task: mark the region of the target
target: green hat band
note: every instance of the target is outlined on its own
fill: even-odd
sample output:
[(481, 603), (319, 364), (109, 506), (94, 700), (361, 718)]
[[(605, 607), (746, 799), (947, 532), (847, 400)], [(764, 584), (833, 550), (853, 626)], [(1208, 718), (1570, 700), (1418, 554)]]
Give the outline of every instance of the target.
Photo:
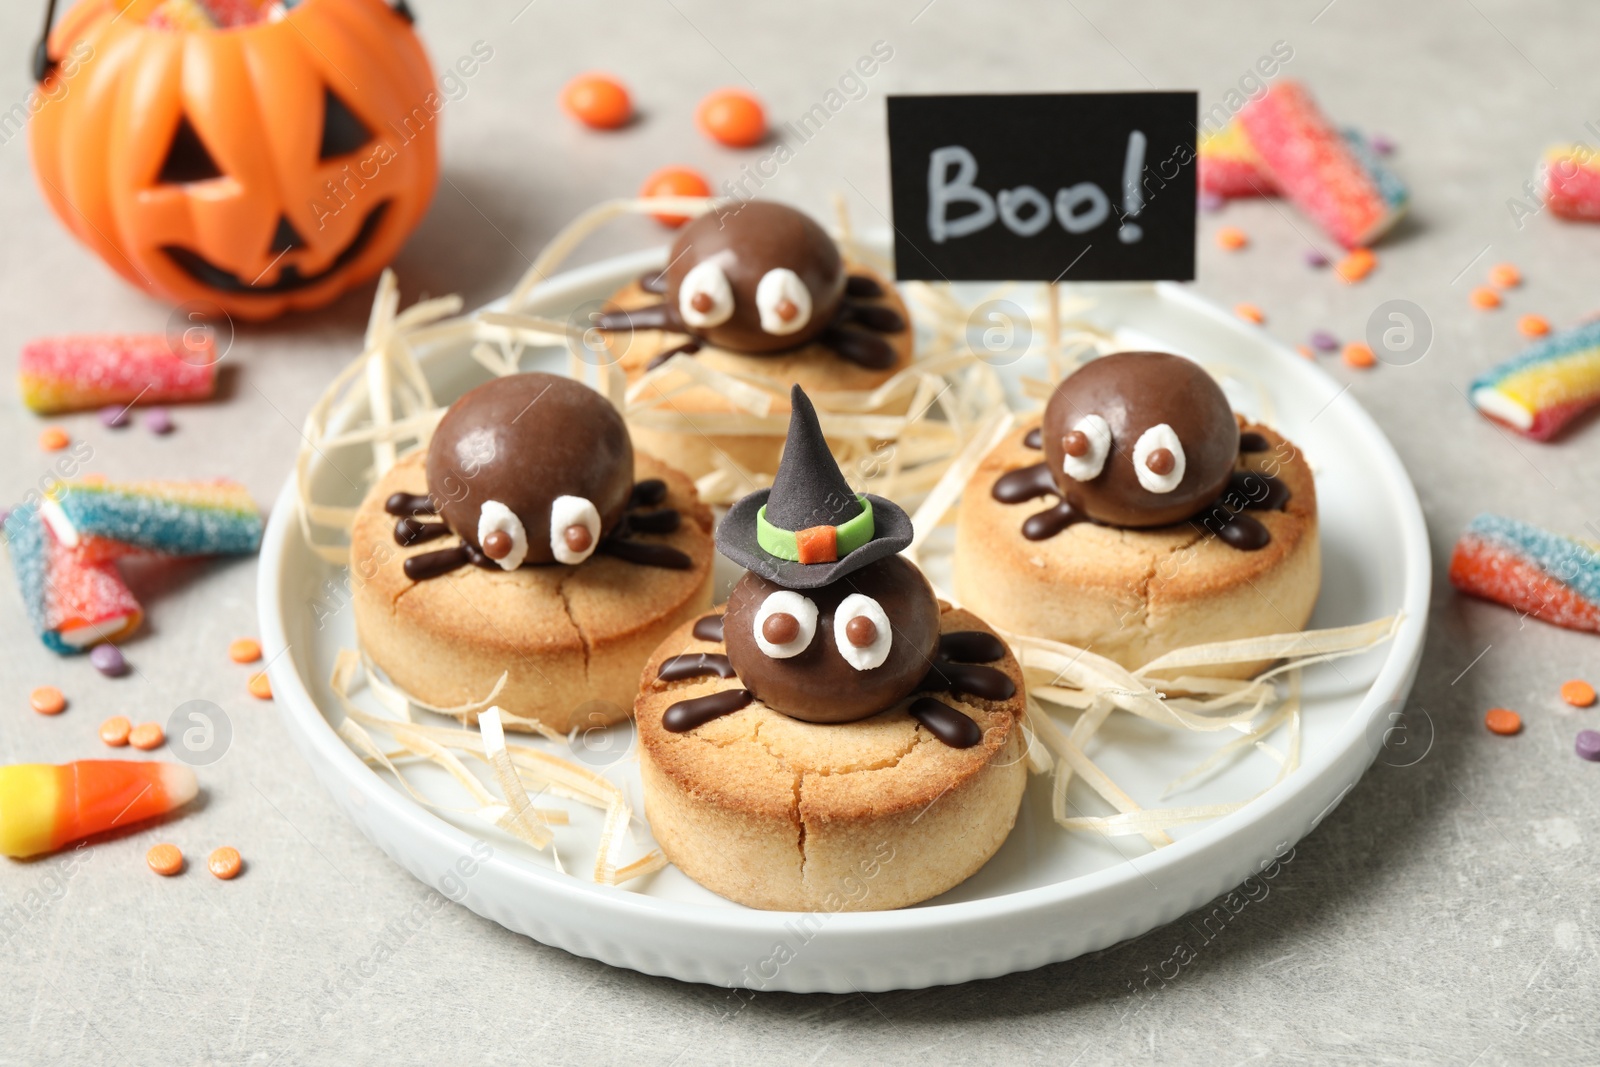
[(789, 531), (778, 528), (767, 520), (765, 504), (760, 508), (757, 515), (757, 542), (764, 551), (777, 558), (793, 562), (832, 562), (872, 542), (875, 532), (872, 504), (865, 495), (856, 495), (863, 511), (840, 525), (829, 527), (825, 523), (814, 529), (828, 528), (834, 530), (835, 542), (833, 559), (817, 558), (803, 558), (800, 535), (807, 534), (811, 531)]

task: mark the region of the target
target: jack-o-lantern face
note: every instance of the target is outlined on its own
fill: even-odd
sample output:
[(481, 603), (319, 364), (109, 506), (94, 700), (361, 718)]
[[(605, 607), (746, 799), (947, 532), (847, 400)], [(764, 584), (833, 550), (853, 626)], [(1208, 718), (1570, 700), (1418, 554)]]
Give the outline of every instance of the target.
[(380, 0), (304, 0), (280, 20), (235, 29), (182, 31), (143, 25), (136, 0), (117, 18), (118, 0), (84, 0), (52, 34), (52, 53), (86, 41), (93, 54), (56, 88), (33, 122), (34, 165), (46, 195), (67, 226), (131, 281), (173, 299), (211, 301), (240, 318), (257, 319), (325, 303), (386, 265), (422, 216), (437, 178), (436, 99), (432, 72), (409, 23)]

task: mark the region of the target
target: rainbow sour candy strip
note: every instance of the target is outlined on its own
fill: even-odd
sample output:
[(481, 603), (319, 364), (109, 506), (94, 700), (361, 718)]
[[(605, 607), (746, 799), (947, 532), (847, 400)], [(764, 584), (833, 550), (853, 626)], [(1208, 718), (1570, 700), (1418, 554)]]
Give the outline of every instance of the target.
[(103, 641), (118, 640), (137, 629), (142, 619), (142, 608), (122, 580), (114, 564), (106, 559), (92, 559), (59, 543), (32, 504), (20, 506), (10, 514), (5, 525), (8, 552), (28, 617), (47, 648), (64, 655), (79, 653)]
[(1277, 186), (1266, 172), (1250, 147), (1236, 117), (1216, 133), (1202, 133), (1197, 150), (1199, 165), (1199, 187), (1201, 192), (1232, 198), (1280, 195)]
[(1502, 604), (1564, 628), (1600, 633), (1600, 547), (1557, 535), (1512, 518), (1486, 513), (1473, 519), (1455, 546), (1449, 569), (1450, 583), (1463, 592)]
[(1545, 153), (1538, 168), (1535, 181), (1544, 204), (1555, 214), (1565, 218), (1583, 221), (1600, 221), (1600, 155), (1583, 145), (1562, 145), (1550, 148)]
[(72, 842), (99, 833), (117, 830), (163, 815), (192, 801), (198, 793), (198, 783), (192, 769), (175, 763), (128, 760), (85, 760), (61, 765), (19, 764), (0, 766), (0, 854), (19, 859), (60, 850)]
[(1283, 80), (1240, 110), (1238, 120), (1251, 149), (1282, 193), (1340, 244), (1350, 249), (1369, 245), (1395, 224), (1407, 208), (1408, 194), (1402, 182), (1361, 142), (1353, 143), (1327, 120), (1302, 84)]
[(1549, 440), (1571, 421), (1600, 402), (1600, 319), (1543, 339), (1513, 359), (1496, 366), (1472, 382), (1469, 394), (1472, 403), (1482, 414), (1536, 440)]
[(37, 339), (25, 344), (19, 357), (18, 378), (22, 399), (31, 410), (43, 414), (88, 410), (112, 404), (151, 404), (203, 400), (213, 395), (216, 387), (216, 361), (214, 343), (209, 331), (195, 331), (191, 348), (179, 354), (173, 351), (166, 337), (160, 334), (84, 335)]
[(63, 545), (76, 548), (84, 538), (102, 538), (164, 555), (179, 556), (252, 554), (259, 548), (263, 525), (258, 509), (243, 486), (224, 480), (205, 482), (152, 481), (127, 483), (60, 482), (54, 486), (40, 506), (40, 514)]

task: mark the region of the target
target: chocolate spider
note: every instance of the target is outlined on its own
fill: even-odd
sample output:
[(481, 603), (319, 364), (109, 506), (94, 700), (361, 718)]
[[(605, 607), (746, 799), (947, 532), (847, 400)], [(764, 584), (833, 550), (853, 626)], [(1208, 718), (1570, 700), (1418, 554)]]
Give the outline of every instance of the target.
[[(385, 511), (396, 516), (395, 542), (407, 547), (455, 533), (459, 545), (406, 558), (405, 575), (415, 581), (440, 576), (467, 564), (510, 571), (526, 565), (581, 564), (597, 551), (639, 564), (675, 569), (690, 568), (689, 556), (670, 546), (630, 539), (632, 533), (660, 534), (676, 530), (681, 519), (676, 509), (660, 507), (667, 485), (656, 478), (634, 484), (632, 444), (621, 416), (605, 398), (580, 383), (551, 374), (531, 373), (498, 378), (470, 391), (449, 408), (433, 435), (427, 458), (428, 495), (394, 493), (385, 503)], [(436, 514), (443, 520), (425, 523), (421, 517)]]
[(848, 361), (870, 369), (886, 369), (894, 363), (894, 349), (881, 335), (906, 330), (904, 318), (894, 308), (867, 302), (884, 296), (880, 283), (865, 275), (847, 275), (837, 246), (819, 225), (800, 211), (772, 202), (751, 200), (734, 210), (707, 213), (686, 226), (671, 248), (668, 267), (640, 278), (641, 288), (664, 297), (662, 304), (599, 314), (594, 321), (599, 330), (659, 330), (688, 335), (688, 342), (659, 354), (649, 366), (655, 367), (677, 353), (693, 354), (706, 344), (742, 354), (768, 355), (818, 342)]
[(1046, 461), (1005, 474), (993, 485), (993, 497), (1006, 504), (1051, 495), (1059, 496), (1059, 504), (1029, 517), (1022, 527), (1026, 539), (1043, 540), (1078, 522), (1088, 521), (1119, 528), (1144, 528), (1169, 525), (1208, 513), (1205, 521), (1225, 542), (1243, 551), (1259, 550), (1271, 541), (1266, 527), (1242, 509), (1277, 510), (1288, 502), (1289, 490), (1270, 475), (1234, 471), (1238, 453), (1265, 450), (1268, 443), (1256, 433), (1242, 435), (1223, 391), (1203, 369), (1188, 359), (1158, 352), (1123, 352), (1095, 359), (1059, 383), (1046, 407), (1041, 428), (1029, 434), (1024, 443), (1043, 450)]

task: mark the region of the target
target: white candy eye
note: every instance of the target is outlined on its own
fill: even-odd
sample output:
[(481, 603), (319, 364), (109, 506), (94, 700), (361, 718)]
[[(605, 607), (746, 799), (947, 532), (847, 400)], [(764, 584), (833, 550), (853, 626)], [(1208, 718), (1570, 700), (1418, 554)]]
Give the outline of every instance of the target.
[(1150, 492), (1162, 494), (1174, 491), (1182, 481), (1186, 470), (1186, 456), (1178, 436), (1169, 424), (1162, 423), (1148, 429), (1138, 438), (1133, 451), (1133, 464), (1136, 475), (1141, 485)]
[(814, 638), (818, 619), (818, 610), (813, 602), (800, 594), (789, 590), (781, 590), (769, 594), (757, 611), (754, 623), (754, 636), (758, 646), (764, 654), (775, 659), (790, 658), (804, 651)]
[(718, 326), (730, 319), (734, 311), (734, 299), (731, 284), (717, 261), (709, 260), (694, 266), (685, 276), (680, 284), (679, 311), (684, 322), (691, 326), (707, 328)]
[(757, 285), (756, 298), (762, 330), (769, 334), (784, 335), (799, 331), (807, 325), (812, 315), (812, 299), (808, 289), (795, 272), (784, 267), (767, 271)]
[[(1077, 481), (1084, 482), (1092, 480), (1101, 473), (1110, 451), (1112, 435), (1107, 421), (1099, 414), (1091, 414), (1082, 418), (1064, 438), (1062, 464), (1065, 474)], [(1068, 449), (1080, 450), (1076, 456)]]
[[(503, 569), (509, 571), (517, 569), (525, 561), (528, 550), (528, 542), (524, 525), (514, 512), (501, 502), (489, 500), (481, 504), (477, 533), (478, 542), (486, 554)], [(493, 538), (496, 533), (503, 536)], [(497, 559), (496, 552), (502, 553)]]
[(892, 646), (892, 627), (884, 610), (876, 600), (861, 594), (851, 594), (842, 601), (834, 611), (834, 635), (837, 648), (844, 660), (858, 671), (870, 670), (880, 666), (886, 661)]
[(593, 503), (584, 498), (575, 496), (559, 496), (552, 502), (550, 525), (550, 547), (556, 560), (565, 564), (580, 564), (592, 555), (599, 542), (601, 530), (600, 516)]

